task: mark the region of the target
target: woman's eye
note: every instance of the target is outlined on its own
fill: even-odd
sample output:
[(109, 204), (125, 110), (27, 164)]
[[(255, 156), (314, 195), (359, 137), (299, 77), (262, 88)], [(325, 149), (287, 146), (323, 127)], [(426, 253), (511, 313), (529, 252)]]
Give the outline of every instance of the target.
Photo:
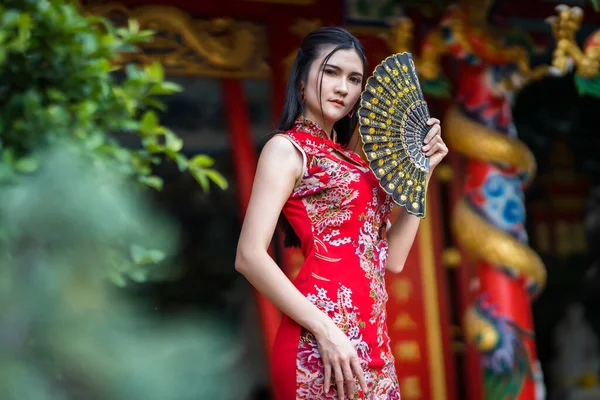
[(336, 71), (332, 69), (325, 69), (326, 70), (324, 72), (328, 75), (335, 75), (336, 73)]
[(359, 84), (361, 83), (361, 79), (357, 77), (351, 77), (350, 80), (353, 83)]

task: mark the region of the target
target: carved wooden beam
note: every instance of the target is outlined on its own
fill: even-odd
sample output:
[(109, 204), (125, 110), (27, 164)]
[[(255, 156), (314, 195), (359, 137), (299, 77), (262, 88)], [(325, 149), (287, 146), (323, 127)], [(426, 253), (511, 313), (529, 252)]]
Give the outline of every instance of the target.
[(155, 5), (130, 8), (118, 3), (101, 3), (84, 5), (86, 13), (104, 17), (119, 25), (126, 25), (128, 20), (136, 19), (142, 29), (150, 29), (156, 32), (151, 42), (138, 45), (142, 51), (123, 54), (122, 62), (150, 63), (157, 62), (162, 64), (168, 74), (195, 75), (209, 77), (268, 78), (271, 73), (268, 61), (267, 31), (265, 26), (255, 23), (224, 18), (203, 19), (194, 17), (175, 7)]

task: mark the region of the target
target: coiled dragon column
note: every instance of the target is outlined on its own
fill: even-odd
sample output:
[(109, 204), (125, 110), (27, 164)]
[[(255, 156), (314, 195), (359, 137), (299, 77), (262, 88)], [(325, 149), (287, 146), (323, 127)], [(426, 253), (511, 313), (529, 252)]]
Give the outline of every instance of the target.
[[(448, 85), (442, 73), (440, 63), (442, 56), (449, 55), (457, 62), (459, 73), (452, 81), (457, 85), (453, 105), (442, 121), (443, 131), (451, 150), (464, 156), (467, 161), (467, 176), (462, 198), (457, 203), (452, 216), (452, 232), (457, 242), (477, 263), (479, 293), (466, 311), (464, 322), (466, 337), (479, 350), (484, 372), (485, 399), (523, 399), (532, 400), (541, 396), (544, 391), (533, 338), (533, 326), (530, 302), (545, 286), (546, 272), (540, 257), (529, 247), (525, 224), (524, 190), (535, 176), (536, 164), (533, 154), (517, 137), (512, 118), (510, 97), (527, 81), (546, 76), (548, 67), (530, 68), (528, 51), (520, 44), (510, 43), (511, 38), (492, 33), (485, 28), (486, 10), (492, 2), (463, 0), (460, 4), (450, 7), (439, 25), (425, 36), (417, 64), (424, 90), (435, 96), (447, 92)], [(398, 41), (407, 26), (401, 22), (396, 31)]]

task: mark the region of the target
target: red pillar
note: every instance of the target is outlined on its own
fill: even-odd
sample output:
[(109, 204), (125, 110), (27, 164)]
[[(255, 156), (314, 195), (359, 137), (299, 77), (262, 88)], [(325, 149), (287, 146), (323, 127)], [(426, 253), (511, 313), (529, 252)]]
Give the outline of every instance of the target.
[[(483, 400), (483, 375), (481, 365), (481, 360), (478, 352), (474, 345), (465, 338), (465, 350), (463, 362), (463, 372), (467, 398), (469, 400)], [(477, 271), (474, 271), (459, 243), (454, 244), (461, 252), (461, 262), (458, 268), (455, 280), (456, 288), (458, 295), (458, 305), (461, 318), (472, 303), (475, 297), (475, 293), (471, 288), (471, 282), (477, 275)], [(449, 186), (450, 208), (452, 211), (457, 203), (462, 198), (463, 194), (464, 180), (465, 172), (459, 156), (450, 149), (450, 153), (448, 157), (448, 162), (452, 169), (453, 173), (453, 179)]]
[[(481, 261), (478, 266), (480, 271), (481, 287), (482, 292), (489, 294), (489, 300), (496, 304), (498, 313), (502, 315), (510, 316), (513, 321), (520, 327), (529, 332), (534, 332), (533, 319), (530, 304), (530, 297), (527, 293), (522, 279), (513, 279), (493, 265)], [(528, 400), (535, 399), (535, 382), (528, 377), (524, 381), (522, 389), (519, 395), (519, 399)], [(523, 340), (528, 349), (532, 361), (537, 361), (537, 356), (535, 342), (533, 338), (528, 338)]]
[[(234, 166), (241, 218), (243, 219), (250, 199), (257, 161), (257, 156), (252, 138), (247, 106), (241, 81), (236, 79), (222, 79), (221, 84), (229, 130), (230, 145)], [(280, 312), (263, 296), (256, 291), (256, 299), (259, 310), (260, 321), (263, 328), (267, 361), (270, 365), (272, 345), (280, 321)], [(271, 247), (268, 253), (273, 254)]]

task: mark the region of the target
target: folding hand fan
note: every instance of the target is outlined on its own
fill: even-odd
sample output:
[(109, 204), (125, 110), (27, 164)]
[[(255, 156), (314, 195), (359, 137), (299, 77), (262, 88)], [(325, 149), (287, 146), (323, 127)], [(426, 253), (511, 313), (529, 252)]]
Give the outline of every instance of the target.
[(425, 215), (426, 181), (429, 170), (429, 159), (421, 150), (426, 136), (431, 127), (426, 124), (430, 115), (420, 87), (411, 53), (401, 53), (390, 56), (375, 68), (373, 74), (367, 81), (365, 89), (361, 95), (359, 111), (359, 130), (363, 143), (363, 149), (371, 168), (385, 191), (390, 194), (395, 202), (410, 213), (423, 218)]

